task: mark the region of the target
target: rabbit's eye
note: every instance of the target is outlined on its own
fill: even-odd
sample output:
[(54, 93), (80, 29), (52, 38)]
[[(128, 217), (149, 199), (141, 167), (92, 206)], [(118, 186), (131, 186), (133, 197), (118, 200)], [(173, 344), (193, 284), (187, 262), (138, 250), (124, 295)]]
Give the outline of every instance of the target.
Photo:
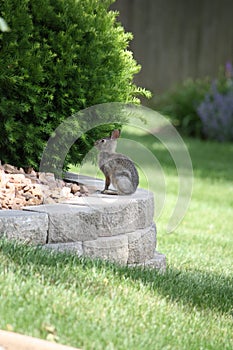
[(104, 143), (106, 141), (103, 139), (102, 138), (101, 143)]

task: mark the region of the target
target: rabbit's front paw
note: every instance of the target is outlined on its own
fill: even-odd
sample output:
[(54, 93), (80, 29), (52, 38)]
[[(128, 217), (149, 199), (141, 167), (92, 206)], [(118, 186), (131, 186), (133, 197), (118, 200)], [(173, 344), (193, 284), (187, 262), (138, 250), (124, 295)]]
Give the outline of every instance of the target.
[(114, 195), (118, 195), (118, 192), (115, 190), (111, 190), (105, 189), (100, 192), (103, 194)]

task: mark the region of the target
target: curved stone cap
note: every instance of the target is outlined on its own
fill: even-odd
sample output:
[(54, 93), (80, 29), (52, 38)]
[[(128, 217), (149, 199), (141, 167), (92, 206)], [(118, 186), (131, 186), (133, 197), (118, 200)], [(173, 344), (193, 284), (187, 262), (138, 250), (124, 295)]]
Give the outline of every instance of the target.
[(147, 190), (138, 189), (135, 194), (128, 196), (105, 195), (101, 194), (94, 195), (87, 197), (78, 197), (74, 200), (68, 200), (60, 204), (52, 204), (29, 207), (26, 210), (47, 214), (49, 218), (49, 226), (48, 243), (84, 241), (94, 240), (100, 237), (105, 237), (114, 236), (131, 232), (149, 227), (153, 223), (154, 207), (154, 203), (153, 194)]

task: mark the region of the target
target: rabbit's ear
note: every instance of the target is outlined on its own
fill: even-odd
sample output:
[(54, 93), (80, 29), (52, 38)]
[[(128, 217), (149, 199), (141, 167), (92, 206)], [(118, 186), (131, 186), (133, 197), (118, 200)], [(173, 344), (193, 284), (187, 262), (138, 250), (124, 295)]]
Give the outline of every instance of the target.
[(120, 130), (116, 129), (114, 130), (113, 130), (111, 135), (111, 139), (116, 139), (120, 137)]

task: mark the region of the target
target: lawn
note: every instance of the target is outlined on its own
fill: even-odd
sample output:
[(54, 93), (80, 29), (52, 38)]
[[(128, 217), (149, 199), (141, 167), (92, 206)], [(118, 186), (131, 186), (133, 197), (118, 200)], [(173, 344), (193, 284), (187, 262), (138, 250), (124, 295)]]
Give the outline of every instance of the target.
[[(166, 225), (177, 196), (177, 173), (173, 162), (167, 151), (151, 136), (134, 135), (134, 139), (140, 141), (155, 154), (163, 169), (166, 182), (166, 201), (162, 215), (157, 219), (158, 237), (158, 250), (166, 255), (168, 267), (165, 274), (160, 274), (155, 271), (123, 267), (97, 261), (93, 262), (87, 259), (79, 259), (73, 255), (44, 252), (42, 249), (25, 246), (3, 240), (0, 241), (0, 328), (7, 329), (85, 349), (102, 350), (118, 349), (173, 350), (231, 350), (233, 346), (233, 274), (232, 270), (233, 250), (232, 232), (233, 228), (233, 145), (195, 140), (189, 138), (185, 140), (193, 162), (194, 178), (193, 194), (189, 209), (181, 224), (171, 233), (166, 233)], [(141, 187), (147, 187), (146, 176), (141, 176)], [(145, 174), (151, 171), (150, 164), (145, 164), (144, 169)], [(155, 190), (155, 200), (161, 194)], [(156, 188), (156, 176), (152, 185)]]

